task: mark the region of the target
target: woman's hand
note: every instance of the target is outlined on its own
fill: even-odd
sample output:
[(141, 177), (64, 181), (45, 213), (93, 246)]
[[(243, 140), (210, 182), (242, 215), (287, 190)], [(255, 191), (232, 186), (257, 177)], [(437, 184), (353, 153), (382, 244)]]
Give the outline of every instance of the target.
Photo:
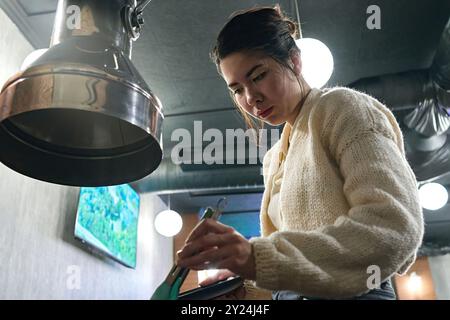
[(177, 265), (181, 267), (186, 267), (193, 270), (201, 270), (214, 268), (217, 269), (227, 269), (240, 276), (246, 279), (255, 280), (256, 276), (255, 264), (252, 251), (252, 246), (249, 241), (232, 228), (216, 221), (208, 218), (201, 221), (188, 237), (185, 245), (177, 254)]

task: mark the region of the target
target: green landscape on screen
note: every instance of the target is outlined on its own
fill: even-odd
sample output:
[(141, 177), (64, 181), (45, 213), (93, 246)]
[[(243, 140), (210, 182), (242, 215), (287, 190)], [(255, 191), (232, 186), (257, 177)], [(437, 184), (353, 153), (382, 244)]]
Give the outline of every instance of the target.
[(125, 185), (89, 188), (81, 188), (75, 230), (75, 236), (102, 251), (125, 265), (129, 267), (135, 268), (136, 264), (138, 215), (139, 215), (139, 196), (129, 185)]

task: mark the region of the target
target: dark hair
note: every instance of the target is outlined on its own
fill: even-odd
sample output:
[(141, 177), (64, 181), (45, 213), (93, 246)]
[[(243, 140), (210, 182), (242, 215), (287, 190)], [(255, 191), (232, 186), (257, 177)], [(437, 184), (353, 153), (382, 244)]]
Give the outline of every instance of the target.
[[(216, 44), (210, 54), (211, 58), (216, 65), (219, 74), (221, 74), (220, 61), (229, 55), (236, 52), (243, 51), (258, 51), (272, 58), (285, 67), (293, 71), (288, 62), (290, 56), (293, 51), (300, 52), (294, 40), (299, 37), (299, 32), (297, 24), (283, 14), (279, 5), (272, 7), (255, 7), (250, 9), (238, 11), (232, 14), (229, 21), (225, 25), (220, 32), (217, 38)], [(237, 104), (232, 96), (234, 102), (243, 116), (248, 127), (255, 128), (255, 123), (249, 117)], [(265, 122), (260, 121), (261, 128)]]

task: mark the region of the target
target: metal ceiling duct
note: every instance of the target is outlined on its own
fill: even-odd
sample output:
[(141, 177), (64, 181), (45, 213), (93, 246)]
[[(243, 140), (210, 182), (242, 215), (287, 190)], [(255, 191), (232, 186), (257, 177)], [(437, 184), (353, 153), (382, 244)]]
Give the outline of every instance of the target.
[(136, 189), (143, 193), (154, 193), (158, 194), (192, 192), (212, 192), (225, 193), (235, 191), (251, 190), (257, 192), (262, 192), (264, 188), (262, 168), (256, 165), (218, 165), (214, 166), (208, 165), (177, 165), (167, 156), (158, 168), (151, 176), (136, 182)]
[[(24, 71), (10, 78), (3, 88), (0, 95), (0, 161), (13, 170), (33, 178), (58, 184), (78, 186), (99, 186), (120, 184), (137, 180), (153, 172), (161, 162), (162, 156), (161, 140), (162, 106), (131, 62), (131, 41), (139, 36), (140, 27), (143, 22), (136, 1), (126, 0), (59, 0), (50, 49)], [(79, 18), (79, 26), (69, 20)]]
[(406, 156), (419, 182), (423, 182), (436, 179), (450, 172), (450, 142), (448, 138), (450, 123), (450, 19), (444, 30), (430, 69), (426, 70), (417, 70), (362, 79), (348, 85), (348, 86), (367, 93), (375, 97), (386, 104), (399, 119), (406, 128), (404, 133), (405, 141)]

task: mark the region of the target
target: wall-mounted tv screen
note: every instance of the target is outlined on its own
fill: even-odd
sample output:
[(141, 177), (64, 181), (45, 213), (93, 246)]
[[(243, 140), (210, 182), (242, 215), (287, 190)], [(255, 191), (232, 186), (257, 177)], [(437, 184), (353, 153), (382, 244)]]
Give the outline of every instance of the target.
[(139, 195), (127, 184), (122, 185), (101, 187), (82, 187), (80, 191), (75, 228), (75, 237), (80, 240), (94, 247), (113, 259), (126, 266), (132, 268), (136, 268), (137, 238), (139, 208), (140, 202)]

